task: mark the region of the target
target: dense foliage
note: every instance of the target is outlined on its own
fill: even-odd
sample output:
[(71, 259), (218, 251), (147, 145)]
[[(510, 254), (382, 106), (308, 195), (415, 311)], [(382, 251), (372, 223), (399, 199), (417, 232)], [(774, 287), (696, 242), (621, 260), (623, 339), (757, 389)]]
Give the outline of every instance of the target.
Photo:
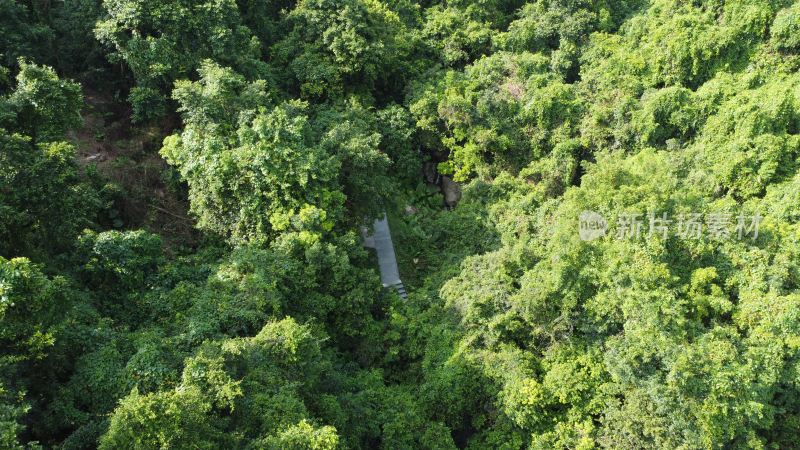
[[(796, 448), (800, 424), (800, 3), (787, 0), (519, 0), (409, 2), (405, 0), (83, 0), (53, 3), (0, 0), (0, 448), (7, 449), (419, 449), (642, 449)], [(387, 213), (409, 299), (381, 286), (375, 255), (361, 244), (361, 228)], [(587, 239), (580, 227), (587, 212), (606, 219), (605, 235)], [(456, 207), (435, 187), (456, 182), (463, 192)], [(198, 231), (189, 237), (168, 232), (187, 222)], [(144, 210), (130, 198), (147, 191)]]

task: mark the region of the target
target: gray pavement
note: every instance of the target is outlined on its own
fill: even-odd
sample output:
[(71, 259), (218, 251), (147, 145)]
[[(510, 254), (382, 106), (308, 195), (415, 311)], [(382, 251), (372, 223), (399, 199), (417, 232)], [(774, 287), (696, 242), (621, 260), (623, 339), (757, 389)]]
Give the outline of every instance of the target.
[(381, 281), (384, 286), (392, 286), (401, 282), (393, 244), (387, 218), (384, 214), (384, 217), (375, 221), (373, 227), (374, 248), (376, 249), (380, 269)]
[(407, 294), (400, 278), (400, 276), (388, 221), (384, 213), (384, 217), (375, 221), (373, 225), (373, 232), (372, 236), (365, 236), (364, 243), (366, 247), (375, 248), (378, 259), (381, 281), (384, 287), (393, 287), (403, 299), (407, 299)]

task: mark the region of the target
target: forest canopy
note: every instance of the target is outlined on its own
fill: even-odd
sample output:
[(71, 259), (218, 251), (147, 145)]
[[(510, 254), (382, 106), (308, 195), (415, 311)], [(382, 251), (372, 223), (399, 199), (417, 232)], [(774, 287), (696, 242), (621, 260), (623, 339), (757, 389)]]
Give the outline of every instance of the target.
[[(0, 0), (0, 449), (56, 449), (779, 449), (796, 448), (800, 430), (800, 3), (787, 0), (453, 0), (81, 0), (54, 2)], [(402, 284), (382, 283), (380, 256), (368, 246), (373, 222), (387, 218)]]

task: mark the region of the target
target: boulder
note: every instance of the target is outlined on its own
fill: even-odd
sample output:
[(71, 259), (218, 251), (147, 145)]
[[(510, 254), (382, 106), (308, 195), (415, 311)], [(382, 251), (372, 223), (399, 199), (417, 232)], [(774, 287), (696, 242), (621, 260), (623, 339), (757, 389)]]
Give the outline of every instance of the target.
[(461, 197), (461, 188), (460, 184), (454, 181), (448, 176), (442, 176), (442, 181), (441, 186), (442, 192), (444, 196), (445, 204), (449, 207), (453, 207), (457, 204)]
[(423, 172), (426, 182), (430, 184), (436, 184), (438, 175), (437, 170), (437, 163), (429, 161), (424, 163), (423, 168)]

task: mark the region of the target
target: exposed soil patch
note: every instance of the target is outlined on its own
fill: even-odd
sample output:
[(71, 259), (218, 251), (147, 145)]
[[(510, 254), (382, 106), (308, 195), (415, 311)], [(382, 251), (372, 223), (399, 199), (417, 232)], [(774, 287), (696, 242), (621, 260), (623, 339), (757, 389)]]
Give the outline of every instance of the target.
[(188, 204), (184, 185), (178, 181), (177, 176), (158, 154), (163, 139), (177, 127), (177, 121), (173, 118), (156, 125), (139, 126), (130, 123), (130, 109), (121, 101), (116, 101), (110, 95), (86, 90), (84, 96), (86, 106), (82, 112), (83, 126), (69, 133), (69, 138), (76, 146), (76, 156), (80, 165), (87, 168), (94, 166), (101, 175), (109, 181), (117, 193), (114, 208), (109, 211), (111, 223), (122, 229), (135, 229), (142, 228), (161, 235), (168, 244), (183, 244), (194, 245), (199, 237), (194, 225), (194, 220), (188, 215)]

